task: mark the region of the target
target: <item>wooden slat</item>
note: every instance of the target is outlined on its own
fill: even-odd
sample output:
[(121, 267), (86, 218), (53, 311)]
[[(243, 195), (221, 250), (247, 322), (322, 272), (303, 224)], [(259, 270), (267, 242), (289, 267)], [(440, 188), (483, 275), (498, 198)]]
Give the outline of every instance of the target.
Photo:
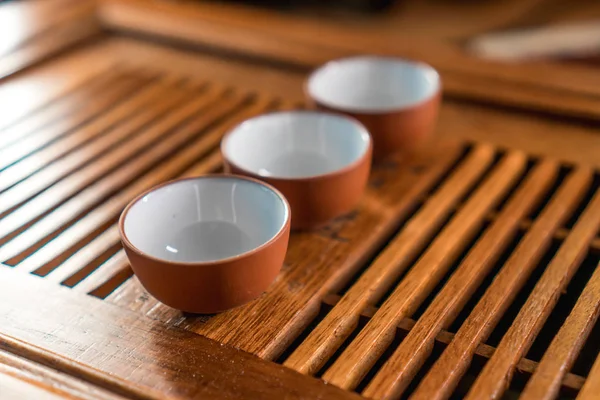
[[(571, 373), (566, 373), (562, 382), (563, 387), (575, 392), (579, 391), (582, 387), (585, 381), (585, 377)], [(517, 365), (517, 369), (527, 375), (532, 375), (536, 370), (538, 366), (537, 362), (526, 358), (522, 358)], [(474, 354), (481, 358), (486, 360), (492, 357), (495, 347), (482, 343), (476, 347)], [(399, 322), (397, 326), (402, 336), (406, 336), (416, 326), (417, 322), (410, 318), (405, 318)], [(444, 347), (451, 343), (454, 338), (455, 334), (451, 332), (442, 329), (435, 338), (436, 342)], [(377, 313), (378, 307), (368, 306), (361, 312), (361, 317), (368, 319), (372, 318)], [(334, 307), (341, 298), (337, 295), (329, 295), (324, 298), (323, 303)]]
[(110, 71), (119, 70), (119, 62), (114, 57), (107, 54), (100, 54), (97, 50), (97, 46), (90, 46), (48, 61), (19, 75), (13, 75), (9, 80), (4, 80), (0, 86), (0, 108), (3, 112), (0, 116), (0, 129), (4, 130), (13, 125), (24, 121), (33, 113), (37, 113), (50, 106), (57, 100), (79, 88), (102, 79)]
[(110, 106), (114, 105), (127, 98), (127, 95), (140, 88), (147, 80), (130, 76), (113, 83), (100, 94), (91, 98), (85, 106), (78, 112), (72, 114), (47, 128), (12, 145), (1, 150), (0, 170), (4, 169), (24, 157), (34, 153), (49, 143), (63, 135), (68, 135), (73, 129), (86, 122), (91, 120), (106, 111)]
[[(50, 210), (57, 212), (55, 208), (74, 194), (95, 185), (94, 199), (90, 198), (87, 202), (97, 200), (103, 194), (116, 189), (116, 183), (125, 182), (153, 161), (152, 155), (144, 155), (137, 163), (127, 164), (117, 171), (111, 174), (111, 170), (130, 159), (137, 153), (153, 142), (162, 138), (164, 133), (178, 124), (192, 113), (204, 108), (217, 97), (219, 93), (195, 93), (191, 91), (171, 91), (164, 94), (164, 99), (147, 108), (110, 132), (99, 143), (95, 143), (78, 150), (48, 166), (29, 178), (0, 195), (0, 210), (6, 211), (43, 191), (42, 195), (35, 197), (4, 218), (4, 222), (0, 229), (0, 244), (12, 238), (31, 222)], [(171, 111), (185, 100), (190, 100), (188, 110), (181, 110), (185, 115)], [(108, 152), (106, 151), (113, 142), (120, 143), (121, 146)], [(105, 181), (116, 175), (114, 184), (106, 185)], [(83, 205), (79, 202), (79, 206), (71, 209), (71, 214)], [(86, 164), (93, 160), (93, 164)]]
[[(132, 273), (125, 255), (124, 251), (119, 251), (108, 260), (81, 280), (75, 279), (71, 276), (61, 283), (69, 286), (77, 285), (72, 288), (77, 292), (93, 294), (98, 297), (104, 298), (129, 277)], [(209, 156), (193, 166), (181, 175), (182, 177), (189, 176), (196, 176), (205, 173), (216, 172), (221, 167), (222, 161), (221, 156), (219, 152), (214, 152)], [(89, 246), (87, 246), (81, 250), (86, 254), (90, 254), (89, 259), (97, 256), (97, 253), (90, 251)], [(89, 266), (85, 262), (80, 260), (76, 264)], [(73, 255), (67, 262), (71, 262), (77, 255)]]
[[(570, 233), (570, 229), (564, 228), (559, 228), (555, 230), (553, 237), (556, 240), (560, 241), (565, 240), (569, 233)], [(533, 224), (532, 220), (528, 218), (523, 218), (519, 223), (519, 228), (524, 231), (529, 230)], [(600, 251), (600, 237), (597, 237), (591, 241), (590, 245), (590, 249), (591, 253)], [(487, 219), (491, 222), (495, 220), (498, 216), (497, 212), (492, 212), (488, 214)]]
[(600, 265), (598, 265), (585, 287), (568, 317), (544, 354), (537, 369), (528, 382), (521, 396), (521, 400), (551, 400), (558, 396), (561, 383), (565, 375), (572, 367), (597, 320), (600, 312)]
[(427, 400), (448, 398), (469, 366), (477, 346), (486, 340), (551, 243), (553, 233), (568, 217), (575, 208), (591, 181), (592, 175), (588, 169), (579, 169), (569, 175), (556, 194), (555, 194), (499, 272), (492, 283), (457, 333), (455, 337), (412, 394), (412, 398)]
[(394, 339), (395, 327), (398, 321), (414, 312), (448, 270), (454, 261), (466, 247), (482, 225), (486, 213), (497, 204), (522, 172), (526, 164), (526, 157), (523, 153), (512, 152), (503, 158), (473, 195), (467, 201), (462, 209), (457, 213), (429, 247), (424, 254), (410, 270), (393, 292), (386, 300), (377, 313), (360, 332), (323, 376), (324, 380), (344, 389), (354, 389)]
[[(90, 151), (85, 153), (90, 160), (95, 154), (100, 154), (124, 138), (114, 133), (115, 127), (127, 119), (133, 117), (142, 110), (146, 109), (165, 97), (169, 97), (169, 86), (160, 81), (147, 87), (79, 129), (71, 135), (68, 140), (55, 142), (37, 152), (34, 157), (24, 158), (5, 170), (0, 177), (0, 192), (24, 179), (45, 166), (83, 145), (90, 147)], [(104, 135), (104, 133), (112, 131), (113, 135)], [(102, 140), (95, 140), (101, 136)]]
[(598, 356), (592, 367), (587, 379), (580, 392), (576, 400), (595, 400), (600, 392), (600, 356)]
[(558, 171), (558, 165), (553, 162), (543, 162), (534, 169), (488, 229), (462, 262), (450, 279), (393, 354), (375, 376), (363, 392), (366, 397), (378, 399), (399, 397), (409, 384), (432, 351), (436, 335), (451, 323), (494, 265), (498, 258), (513, 238), (519, 226), (519, 220), (529, 213), (549, 188)]
[(41, 104), (39, 107), (33, 110), (23, 118), (17, 120), (0, 129), (0, 148), (8, 146), (49, 125), (81, 108), (85, 101), (103, 90), (119, 77), (122, 72), (119, 67), (115, 66), (109, 70), (102, 71), (98, 74), (86, 79), (82, 82), (78, 82), (74, 87), (66, 87), (64, 91), (60, 92), (46, 103)]
[(46, 276), (47, 281), (57, 283), (62, 283), (68, 286), (72, 286), (82, 279), (98, 267), (104, 261), (102, 257), (107, 252), (109, 257), (122, 249), (119, 238), (118, 224), (114, 224), (95, 238), (57, 267), (49, 271), (45, 268), (40, 270), (34, 271), (38, 274)]
[(72, 288), (76, 292), (90, 294), (100, 298), (105, 298), (130, 277), (133, 273), (129, 265), (125, 252), (120, 250), (107, 260), (95, 270)]
[[(55, 263), (46, 264), (34, 271), (36, 274), (47, 275), (47, 280), (72, 286), (98, 266), (96, 264), (98, 258), (104, 253), (113, 249), (112, 254), (121, 248), (117, 224), (115, 224), (102, 233), (71, 256), (59, 266)], [(186, 149), (173, 158), (156, 166), (157, 167), (139, 180), (147, 184), (143, 190), (150, 188), (153, 184), (148, 182), (159, 182), (176, 178), (183, 165), (188, 165), (206, 153), (211, 148), (215, 147), (224, 133), (234, 124), (239, 122), (249, 115), (255, 114), (259, 110), (264, 109), (264, 102), (258, 102), (249, 109), (243, 109), (241, 115), (237, 115), (232, 119), (210, 131), (194, 142), (190, 143)], [(125, 199), (135, 197), (140, 191), (139, 181), (134, 184), (133, 188), (128, 187), (119, 193), (119, 197)], [(199, 174), (212, 172), (216, 165), (203, 162), (204, 170), (196, 169)], [(152, 176), (151, 181), (146, 181), (148, 175)], [(235, 104), (232, 100), (230, 104)]]
[(407, 224), (344, 296), (342, 301), (332, 310), (327, 315), (283, 364), (305, 374), (315, 374), (333, 354), (356, 327), (361, 310), (368, 304), (372, 304), (378, 301), (426, 244), (430, 238), (440, 227), (447, 218), (452, 209), (492, 162), (495, 149), (485, 146), (478, 146), (461, 164)]
[[(78, 271), (61, 282), (68, 286), (74, 286), (75, 292), (89, 293), (104, 298), (132, 274), (124, 252), (120, 251), (113, 255), (110, 260), (106, 262), (90, 273), (81, 274), (81, 270), (90, 270), (89, 266), (99, 254), (89, 248), (97, 241), (104, 244), (102, 249), (108, 245), (112, 247), (114, 243), (105, 242), (105, 240), (98, 237), (77, 253), (74, 254), (66, 263), (73, 263), (74, 267), (65, 269), (76, 269), (75, 265), (84, 265), (86, 266)], [(181, 177), (195, 176), (206, 173), (214, 173), (221, 167), (222, 163), (220, 152), (215, 152), (191, 167), (182, 174)], [(84, 253), (80, 255), (83, 259), (77, 259), (78, 253)], [(61, 270), (66, 267), (63, 263)]]
[(591, 201), (575, 226), (550, 263), (547, 267), (508, 331), (503, 337), (492, 358), (488, 361), (475, 382), (467, 397), (468, 400), (497, 398), (505, 391), (512, 377), (516, 363), (526, 353), (537, 336), (565, 288), (579, 267), (588, 249), (589, 244), (600, 228), (600, 190)]
[(118, 394), (138, 399), (230, 399), (252, 398), (269, 400), (290, 399), (359, 399), (357, 395), (343, 391), (312, 378), (300, 375), (286, 368), (180, 329), (166, 326), (159, 322), (122, 309), (90, 296), (82, 296), (73, 302), (73, 293), (67, 288), (44, 284), (42, 279), (0, 267), (0, 348), (69, 374)]
[[(44, 236), (61, 227), (62, 220), (57, 219), (53, 212), (25, 232), (3, 246), (0, 250), (0, 260), (6, 256), (9, 265), (23, 263), (18, 267), (44, 275), (64, 260), (56, 258), (73, 245), (99, 229), (103, 230), (112, 219), (116, 219), (117, 215), (133, 197), (150, 187), (170, 177), (168, 171), (161, 167), (156, 169), (156, 174), (146, 174), (143, 179), (139, 179), (125, 190), (119, 192), (72, 225), (38, 251), (28, 258), (29, 254), (37, 248), (36, 244), (41, 240), (45, 242), (50, 238)], [(196, 136), (220, 118), (232, 112), (243, 104), (245, 97), (238, 95), (228, 97), (221, 97), (218, 102), (214, 96), (204, 97), (199, 101), (193, 101), (176, 111), (185, 111), (189, 119), (173, 134), (165, 138), (162, 125), (153, 125), (156, 130), (165, 140), (159, 146), (155, 146), (146, 153), (151, 156), (154, 164), (161, 159)], [(73, 208), (66, 204), (54, 211), (68, 214), (73, 214)], [(185, 167), (185, 158), (174, 158), (175, 163), (181, 168)], [(87, 188), (88, 199), (97, 195), (97, 191)], [(197, 109), (211, 103), (204, 113), (197, 113)], [(135, 168), (137, 163), (130, 161), (126, 167)], [(110, 180), (102, 183), (112, 186)], [(135, 161), (147, 162), (142, 158)], [(163, 121), (171, 123), (171, 118)], [(208, 148), (202, 147), (206, 153)], [(124, 168), (116, 172), (128, 170)], [(73, 200), (77, 204), (79, 199)], [(114, 159), (109, 161), (114, 164)], [(176, 115), (172, 113), (169, 117)]]
[(271, 359), (278, 356), (317, 314), (321, 297), (342, 284), (365, 263), (394, 231), (416, 204), (416, 200), (426, 192), (456, 159), (461, 149), (454, 144), (440, 144), (411, 159), (404, 159), (399, 165), (395, 164), (374, 168), (371, 179), (371, 185), (364, 194), (362, 202), (355, 213), (332, 223), (323, 231), (299, 233), (292, 235), (288, 249), (285, 267), (270, 288), (268, 294), (249, 304), (217, 315), (208, 320), (186, 320), (187, 328), (221, 342), (230, 344), (264, 358)]
[[(29, 387), (31, 393), (26, 395), (22, 393), (18, 396), (13, 398), (16, 400), (35, 399), (46, 399), (48, 395), (53, 394), (62, 399), (101, 400), (124, 400), (124, 397), (111, 393), (96, 386), (85, 383), (73, 377), (6, 352), (0, 351), (0, 376), (10, 376), (23, 382), (24, 390)], [(0, 397), (4, 400), (12, 399), (9, 394), (5, 381), (0, 378)], [(44, 389), (36, 393), (35, 388)]]

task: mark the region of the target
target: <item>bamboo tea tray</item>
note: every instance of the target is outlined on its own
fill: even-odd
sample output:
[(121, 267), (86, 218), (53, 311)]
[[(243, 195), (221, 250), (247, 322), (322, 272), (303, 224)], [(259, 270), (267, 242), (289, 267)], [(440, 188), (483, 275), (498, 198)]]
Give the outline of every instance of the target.
[[(52, 0), (43, 6), (63, 9), (63, 16), (29, 32), (0, 57), (0, 353), (0, 398), (151, 399), (205, 398), (332, 399), (372, 398), (383, 399), (600, 398), (600, 236), (600, 87), (597, 69), (551, 65), (516, 67), (491, 65), (483, 72), (480, 62), (455, 53), (404, 45), (391, 49), (383, 39), (369, 47), (352, 31), (323, 27), (320, 44), (309, 34), (312, 22), (263, 12), (268, 23), (258, 26), (254, 20), (260, 12), (214, 5), (159, 3), (131, 0), (65, 9), (73, 0)], [(216, 315), (186, 315), (162, 305), (146, 293), (132, 273), (120, 243), (116, 222), (124, 206), (143, 190), (171, 178), (221, 171), (218, 143), (226, 130), (246, 118), (270, 110), (302, 108), (302, 81), (308, 71), (328, 59), (364, 51), (423, 58), (441, 71), (446, 91), (435, 144), (410, 159), (394, 159), (375, 167), (366, 193), (356, 211), (314, 232), (293, 234), (282, 273), (263, 296), (247, 305)]]

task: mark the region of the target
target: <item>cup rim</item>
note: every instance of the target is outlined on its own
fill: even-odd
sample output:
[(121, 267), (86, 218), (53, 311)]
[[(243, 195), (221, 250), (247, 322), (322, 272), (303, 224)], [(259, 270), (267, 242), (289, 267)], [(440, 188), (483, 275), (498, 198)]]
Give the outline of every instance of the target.
[[(233, 174), (224, 174), (212, 173), (192, 177), (178, 178), (173, 179), (163, 182), (148, 189), (137, 196), (129, 202), (122, 212), (119, 218), (118, 224), (120, 236), (125, 246), (139, 255), (158, 262), (182, 266), (188, 266), (207, 267), (220, 265), (248, 257), (260, 251), (269, 246), (281, 238), (289, 227), (291, 219), (291, 209), (289, 203), (283, 194), (273, 186), (263, 181), (249, 177)], [(260, 245), (245, 252), (232, 256), (216, 260), (206, 261), (175, 261), (153, 256), (132, 244), (125, 232), (124, 223), (130, 208), (146, 195), (171, 184), (192, 180), (199, 180), (209, 178), (222, 178), (234, 180), (243, 180), (251, 182), (267, 188), (277, 195), (283, 202), (285, 209), (285, 219), (279, 230), (266, 241)]]
[[(282, 111), (274, 111), (258, 115), (240, 122), (226, 132), (223, 136), (220, 143), (220, 149), (223, 159), (238, 170), (249, 175), (258, 177), (259, 180), (266, 179), (279, 182), (286, 181), (290, 181), (299, 182), (336, 176), (344, 174), (360, 165), (365, 159), (371, 156), (373, 148), (373, 140), (371, 134), (363, 124), (355, 118), (345, 115), (331, 112), (310, 110), (284, 110)], [(365, 133), (367, 140), (367, 145), (363, 153), (351, 162), (344, 165), (342, 167), (328, 172), (305, 176), (289, 177), (278, 175), (263, 176), (252, 170), (242, 167), (231, 159), (225, 150), (225, 143), (241, 125), (248, 121), (258, 118), (283, 114), (307, 114), (318, 115), (343, 119), (351, 123), (357, 127), (361, 135)]]
[[(370, 55), (356, 55), (338, 58), (330, 60), (312, 70), (304, 81), (303, 87), (305, 95), (317, 104), (333, 110), (360, 115), (380, 115), (408, 111), (419, 107), (438, 96), (442, 91), (442, 81), (440, 73), (432, 66), (425, 62), (408, 58), (380, 55)], [(423, 70), (432, 71), (437, 76), (438, 80), (437, 88), (428, 96), (418, 101), (413, 102), (405, 106), (394, 106), (382, 107), (375, 109), (366, 109), (358, 107), (345, 107), (335, 103), (318, 98), (314, 94), (310, 89), (310, 81), (320, 72), (330, 67), (335, 63), (340, 63), (359, 59), (365, 59), (371, 61), (379, 61), (383, 60), (411, 64)]]

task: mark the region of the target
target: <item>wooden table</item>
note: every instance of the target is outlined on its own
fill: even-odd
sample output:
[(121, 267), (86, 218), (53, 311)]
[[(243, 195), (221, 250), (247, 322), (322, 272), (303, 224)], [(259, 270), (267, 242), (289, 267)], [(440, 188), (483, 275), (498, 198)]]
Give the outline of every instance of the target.
[[(157, 2), (130, 0), (84, 3), (74, 0), (14, 3), (0, 7), (0, 21), (31, 21), (18, 33), (0, 41), (0, 399), (46, 398), (105, 399), (246, 398), (256, 399), (451, 398), (600, 398), (600, 326), (597, 322), (600, 303), (600, 71), (589, 66), (542, 63), (503, 65), (468, 57), (457, 40), (411, 36), (410, 40), (372, 29), (357, 32), (349, 24), (318, 23), (311, 18), (213, 3)], [(142, 288), (132, 273), (121, 247), (115, 222), (124, 206), (141, 191), (170, 178), (220, 171), (221, 159), (217, 148), (223, 132), (247, 117), (271, 110), (303, 107), (302, 83), (309, 70), (332, 58), (364, 52), (412, 57), (431, 63), (442, 73), (445, 96), (434, 145), (416, 156), (392, 159), (375, 167), (359, 209), (317, 231), (293, 235), (282, 272), (265, 295), (247, 305), (216, 315), (186, 315), (160, 304)]]

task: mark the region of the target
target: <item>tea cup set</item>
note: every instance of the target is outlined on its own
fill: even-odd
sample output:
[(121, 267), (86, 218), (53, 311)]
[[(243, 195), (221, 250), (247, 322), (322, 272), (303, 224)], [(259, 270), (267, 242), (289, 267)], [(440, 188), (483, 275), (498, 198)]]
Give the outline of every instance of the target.
[(168, 306), (190, 313), (216, 313), (241, 305), (261, 295), (278, 275), (284, 260), (291, 232), (315, 229), (353, 210), (358, 204), (367, 184), (371, 165), (392, 155), (416, 152), (426, 144), (434, 127), (441, 98), (441, 81), (438, 73), (426, 64), (394, 58), (373, 56), (357, 56), (329, 62), (313, 72), (306, 81), (304, 90), (310, 110), (274, 112), (248, 119), (225, 134), (220, 147), (226, 174), (212, 174), (166, 182), (143, 193), (131, 201), (121, 215), (119, 226), (122, 242), (134, 273), (148, 292)]

